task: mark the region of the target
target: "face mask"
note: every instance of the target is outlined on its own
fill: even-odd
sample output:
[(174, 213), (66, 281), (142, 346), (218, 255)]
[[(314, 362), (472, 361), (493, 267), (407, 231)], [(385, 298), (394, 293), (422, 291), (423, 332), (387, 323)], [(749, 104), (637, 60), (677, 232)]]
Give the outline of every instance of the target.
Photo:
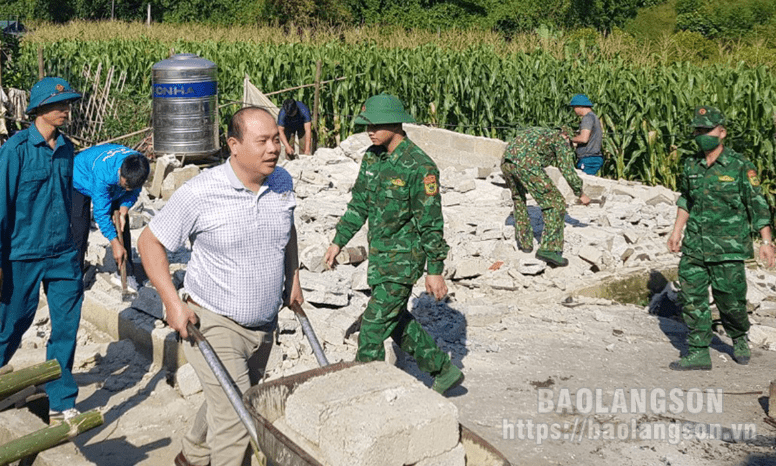
[(719, 137), (706, 135), (699, 135), (695, 137), (696, 143), (702, 151), (707, 152), (711, 151), (720, 145), (720, 141)]

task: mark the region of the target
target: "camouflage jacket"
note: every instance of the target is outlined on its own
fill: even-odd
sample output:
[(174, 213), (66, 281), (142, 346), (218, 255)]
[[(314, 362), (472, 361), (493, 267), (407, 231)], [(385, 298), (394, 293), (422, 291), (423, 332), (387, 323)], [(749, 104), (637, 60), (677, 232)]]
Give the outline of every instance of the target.
[(702, 154), (686, 159), (679, 187), (681, 196), (677, 202), (678, 207), (688, 212), (689, 216), (682, 245), (682, 253), (690, 257), (709, 262), (750, 259), (754, 254), (750, 234), (770, 225), (770, 211), (762, 192), (758, 176), (753, 164), (741, 155), (725, 147), (719, 157), (711, 166), (707, 166), (705, 158)]
[(347, 210), (338, 223), (333, 243), (343, 248), (368, 219), (369, 260), (368, 273), (368, 282), (370, 286), (385, 282), (413, 284), (420, 278), (427, 260), (428, 275), (438, 275), (442, 273), (446, 256), (449, 248), (443, 237), (443, 220), (439, 187), (439, 172), (435, 164), (422, 150), (406, 138), (389, 154), (383, 146), (371, 146), (364, 155)]
[(557, 129), (536, 127), (532, 127), (518, 131), (516, 136), (507, 146), (504, 155), (506, 161), (522, 165), (529, 164), (543, 168), (550, 166), (554, 166), (558, 168), (576, 196), (581, 196), (583, 184), (575, 169), (576, 157), (570, 145), (561, 135)]

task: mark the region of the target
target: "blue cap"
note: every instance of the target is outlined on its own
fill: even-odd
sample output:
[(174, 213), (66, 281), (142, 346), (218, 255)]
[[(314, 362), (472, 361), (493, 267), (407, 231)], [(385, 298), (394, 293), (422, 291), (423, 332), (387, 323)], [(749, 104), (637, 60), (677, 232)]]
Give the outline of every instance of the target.
[(593, 104), (588, 97), (584, 94), (575, 94), (571, 100), (569, 105), (573, 107), (575, 106), (586, 107), (593, 107)]
[(26, 110), (28, 114), (33, 110), (39, 107), (50, 104), (63, 101), (71, 101), (80, 99), (82, 95), (71, 88), (68, 82), (61, 78), (55, 77), (45, 77), (32, 87), (29, 104)]

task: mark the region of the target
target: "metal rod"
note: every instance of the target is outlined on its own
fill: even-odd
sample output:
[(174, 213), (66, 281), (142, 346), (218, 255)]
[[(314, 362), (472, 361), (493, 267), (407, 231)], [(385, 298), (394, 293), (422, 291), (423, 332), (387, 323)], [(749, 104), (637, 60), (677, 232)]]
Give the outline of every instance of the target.
[(190, 321), (187, 326), (187, 331), (191, 340), (197, 344), (205, 360), (212, 370), (214, 375), (224, 390), (228, 398), (248, 432), (253, 447), (258, 456), (259, 449), (258, 436), (255, 424), (250, 414), (244, 404), (238, 388), (230, 376), (213, 349), (202, 334)]
[(299, 304), (295, 304), (290, 306), (302, 326), (303, 331), (309, 342), (320, 366), (326, 366), (330, 364), (313, 330), (310, 322), (304, 311)]

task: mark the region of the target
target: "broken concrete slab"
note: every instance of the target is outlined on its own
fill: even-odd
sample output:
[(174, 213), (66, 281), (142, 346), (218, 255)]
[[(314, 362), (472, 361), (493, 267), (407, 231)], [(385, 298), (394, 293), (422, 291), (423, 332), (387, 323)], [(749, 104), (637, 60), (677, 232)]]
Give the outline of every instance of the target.
[(169, 200), (173, 193), (188, 181), (196, 176), (201, 172), (200, 168), (195, 165), (188, 165), (180, 168), (176, 168), (165, 177), (161, 187), (161, 197), (166, 200)]

